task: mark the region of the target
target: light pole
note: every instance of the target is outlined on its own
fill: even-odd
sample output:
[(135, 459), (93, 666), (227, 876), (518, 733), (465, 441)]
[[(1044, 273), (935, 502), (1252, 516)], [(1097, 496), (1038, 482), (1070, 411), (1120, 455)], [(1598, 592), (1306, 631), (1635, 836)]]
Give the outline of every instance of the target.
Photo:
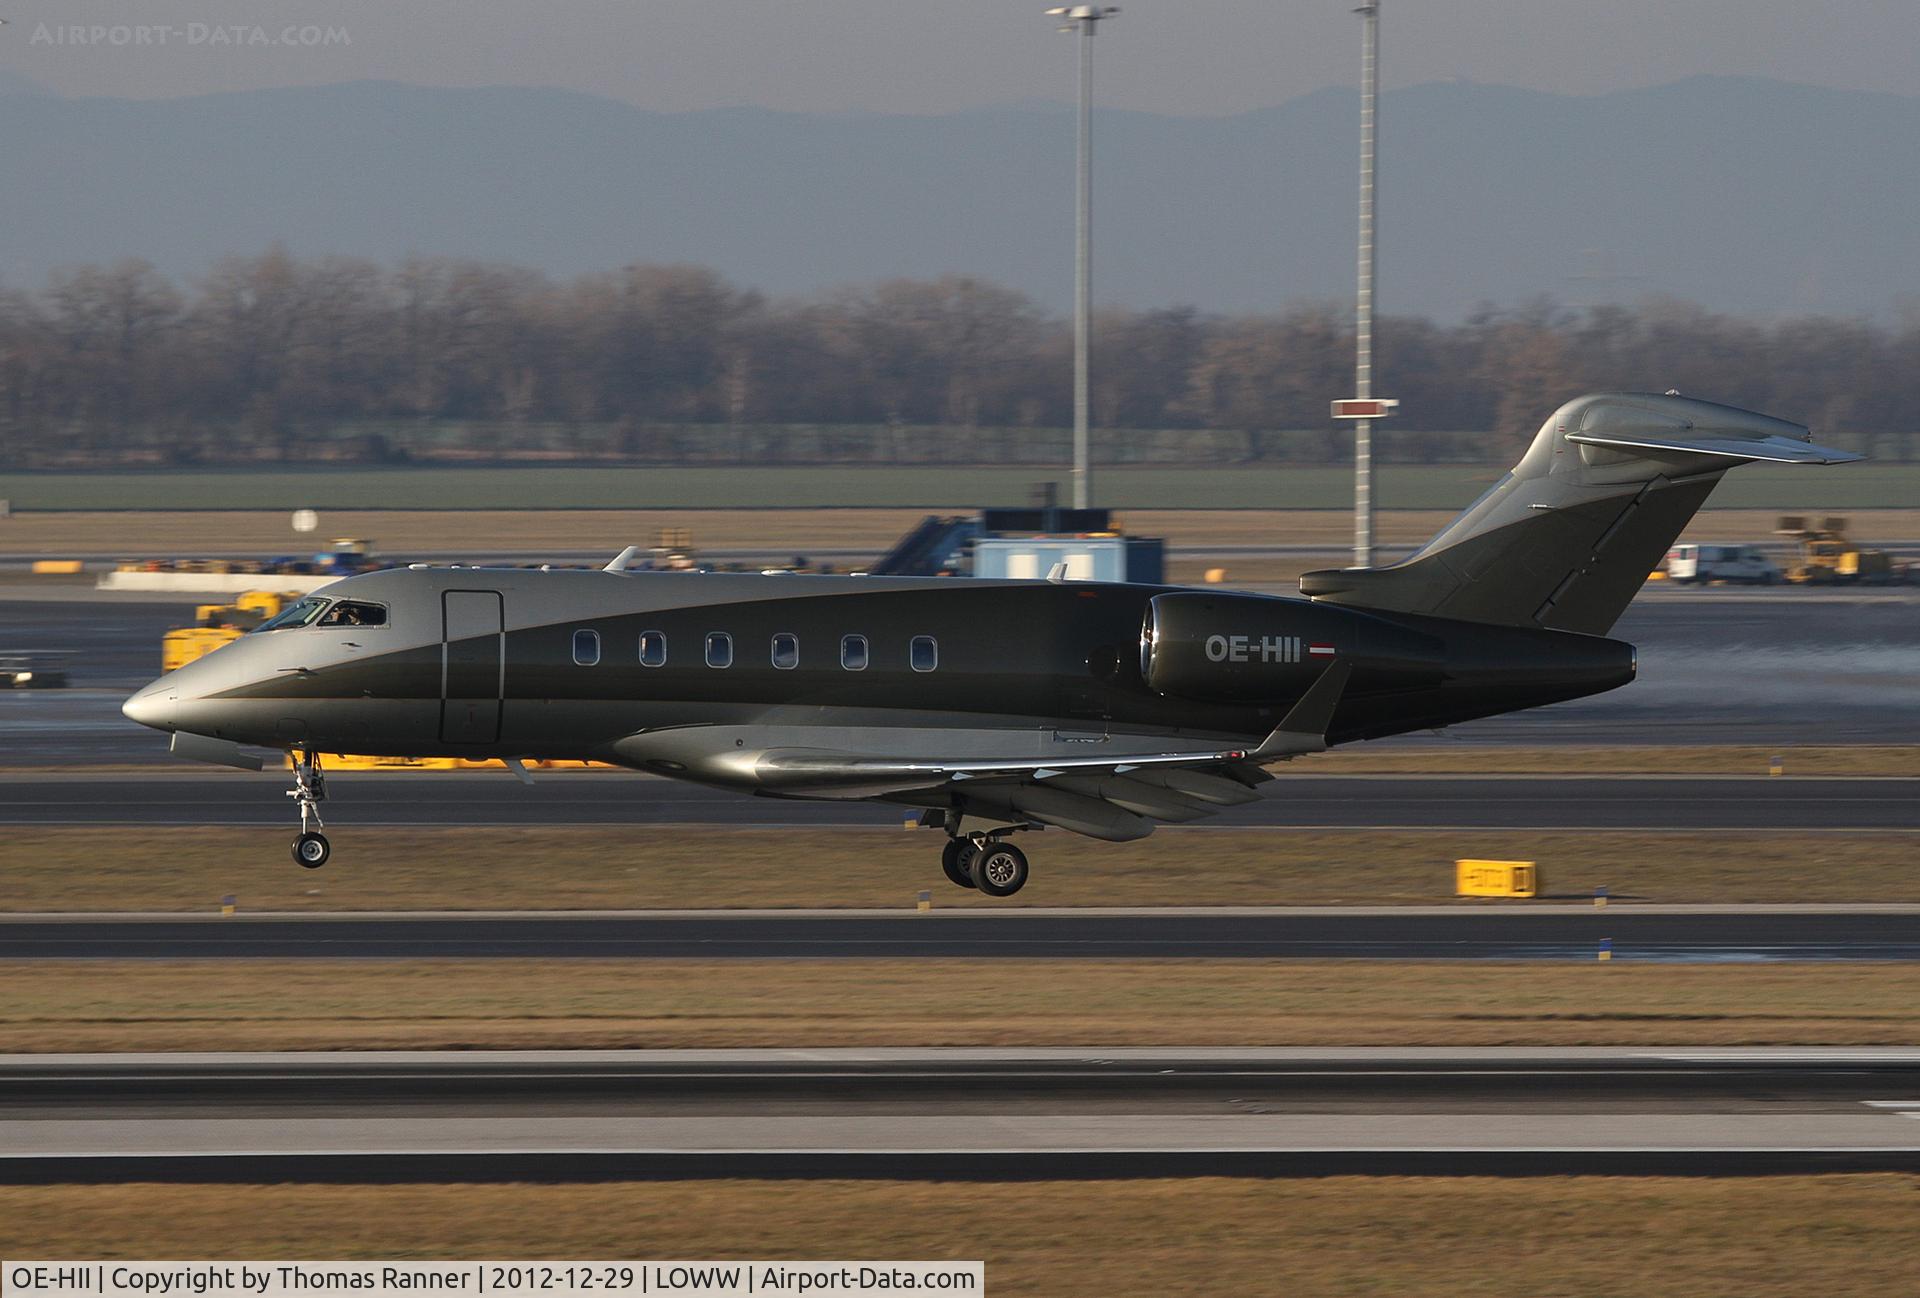
[(1093, 38), (1099, 23), (1120, 13), (1116, 6), (1077, 5), (1047, 9), (1047, 15), (1060, 20), (1060, 31), (1080, 34), (1077, 158), (1075, 311), (1074, 434), (1072, 481), (1073, 507), (1079, 511), (1091, 507), (1089, 437), (1090, 401), (1089, 367), (1091, 274), (1091, 133), (1090, 129)]
[[(1356, 397), (1367, 400), (1372, 396), (1372, 342), (1375, 266), (1375, 212), (1376, 128), (1379, 37), (1379, 8), (1377, 0), (1370, 0), (1356, 11), (1363, 17), (1363, 40), (1361, 106), (1361, 163), (1356, 314)], [(1356, 421), (1355, 459), (1356, 477), (1354, 559), (1356, 567), (1371, 567), (1373, 558), (1373, 526), (1371, 420)]]
[(1375, 196), (1378, 71), (1378, 0), (1369, 0), (1355, 11), (1364, 19), (1361, 103), (1361, 134), (1355, 387), (1355, 397), (1333, 401), (1333, 418), (1355, 421), (1355, 494), (1354, 567), (1371, 568), (1374, 554), (1371, 433), (1373, 420), (1391, 414), (1399, 402), (1372, 397), (1372, 364), (1375, 267)]

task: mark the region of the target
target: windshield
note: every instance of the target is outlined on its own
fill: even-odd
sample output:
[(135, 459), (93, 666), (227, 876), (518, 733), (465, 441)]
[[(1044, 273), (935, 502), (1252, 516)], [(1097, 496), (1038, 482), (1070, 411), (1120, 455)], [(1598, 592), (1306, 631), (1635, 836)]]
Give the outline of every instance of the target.
[(318, 617), (331, 601), (315, 596), (307, 596), (290, 605), (274, 617), (257, 626), (254, 632), (260, 632), (304, 626)]

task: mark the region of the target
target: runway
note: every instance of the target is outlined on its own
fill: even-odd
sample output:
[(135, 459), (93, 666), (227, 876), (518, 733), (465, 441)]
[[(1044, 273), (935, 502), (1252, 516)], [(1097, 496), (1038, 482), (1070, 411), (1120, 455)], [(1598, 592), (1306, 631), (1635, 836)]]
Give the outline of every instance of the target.
[[(1920, 778), (1489, 776), (1316, 776), (1304, 762), (1296, 769), (1282, 768), (1257, 803), (1224, 810), (1199, 827), (1701, 830), (1742, 831), (1920, 830)], [(388, 772), (330, 774), (327, 819), (342, 826), (422, 827), (508, 825), (597, 826), (700, 824), (830, 827), (897, 826), (916, 813), (909, 808), (850, 802), (817, 802), (759, 797), (624, 772), (563, 771), (540, 774), (529, 788), (505, 772)], [(290, 826), (286, 772), (248, 773), (175, 768), (163, 774), (10, 773), (0, 778), (0, 825), (207, 825)]]
[(1920, 908), (1688, 908), (1464, 906), (1413, 909), (1373, 908), (1202, 910), (998, 910), (747, 912), (712, 911), (569, 914), (114, 917), (0, 916), (0, 959), (739, 959), (1009, 958), (1150, 960), (1167, 958), (1594, 961), (1606, 940), (1612, 961), (1689, 962), (1867, 961), (1920, 959)]
[(836, 1050), (220, 1056), (0, 1056), (0, 1182), (597, 1180), (746, 1176), (842, 1176), (920, 1179), (1068, 1179), (1186, 1175), (1653, 1175), (1920, 1170), (1920, 1051), (1908, 1050), (1053, 1050)]

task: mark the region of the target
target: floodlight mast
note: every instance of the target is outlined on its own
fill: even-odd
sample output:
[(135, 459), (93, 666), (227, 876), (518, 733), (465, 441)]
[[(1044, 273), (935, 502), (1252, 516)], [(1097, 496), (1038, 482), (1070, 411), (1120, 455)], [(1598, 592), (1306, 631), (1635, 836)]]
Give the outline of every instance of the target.
[(1098, 24), (1121, 12), (1114, 6), (1074, 5), (1047, 9), (1046, 15), (1060, 20), (1059, 31), (1071, 33), (1077, 31), (1080, 37), (1079, 61), (1076, 207), (1074, 429), (1072, 484), (1073, 508), (1083, 510), (1091, 506), (1091, 481), (1089, 441), (1090, 405), (1089, 355), (1090, 347), (1091, 249), (1091, 134), (1090, 130), (1093, 40)]
[[(1379, 0), (1369, 0), (1354, 11), (1363, 18), (1359, 219), (1356, 312), (1356, 340), (1355, 397), (1364, 400), (1372, 397), (1372, 366), (1375, 271), (1375, 199), (1379, 29)], [(1361, 419), (1355, 422), (1355, 495), (1354, 566), (1372, 567), (1374, 551), (1371, 420)]]

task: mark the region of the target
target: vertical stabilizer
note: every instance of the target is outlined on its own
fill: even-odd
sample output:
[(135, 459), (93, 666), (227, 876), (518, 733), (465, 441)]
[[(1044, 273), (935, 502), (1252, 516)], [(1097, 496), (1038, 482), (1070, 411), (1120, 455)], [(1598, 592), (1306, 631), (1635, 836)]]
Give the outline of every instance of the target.
[(1861, 459), (1852, 453), (1813, 446), (1807, 428), (1769, 416), (1670, 394), (1594, 394), (1568, 401), (1547, 420), (1521, 460), (1504, 478), (1412, 557), (1384, 568), (1328, 570), (1303, 575), (1302, 593), (1328, 603), (1481, 622), (1598, 634), (1607, 632), (1729, 467), (1751, 462), (1838, 463)]

